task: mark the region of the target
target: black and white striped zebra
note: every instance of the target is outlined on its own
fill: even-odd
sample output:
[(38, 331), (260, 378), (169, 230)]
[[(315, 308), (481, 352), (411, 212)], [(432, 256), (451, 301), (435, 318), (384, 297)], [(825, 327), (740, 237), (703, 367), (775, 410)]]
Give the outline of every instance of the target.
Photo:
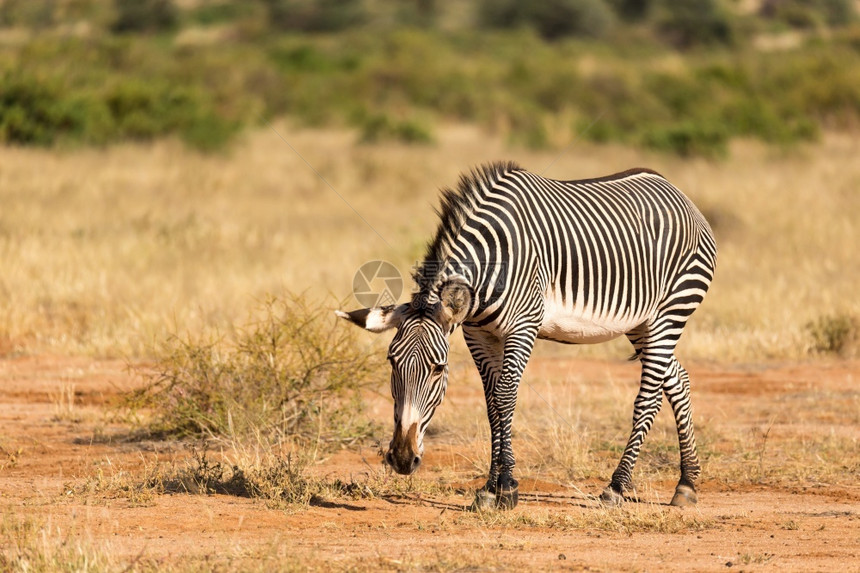
[(511, 163), (495, 163), (461, 178), (457, 190), (443, 190), (440, 225), (415, 276), (418, 288), (410, 303), (337, 314), (373, 332), (398, 328), (389, 350), (395, 429), (386, 460), (398, 473), (411, 474), (421, 462), (425, 429), (447, 390), (449, 336), (462, 325), (465, 340), (482, 378), (492, 436), (492, 455), (489, 479), (478, 497), (502, 507), (516, 506), (518, 482), (513, 476), (515, 461), (511, 445), (511, 427), (520, 380), (537, 337), (565, 343), (595, 343), (627, 335), (643, 368), (634, 407), (632, 432), (618, 466), (600, 499), (617, 504), (632, 487), (632, 472), (641, 447), (666, 394), (674, 413), (680, 442), (680, 479), (671, 504), (684, 505), (696, 503), (695, 485), (700, 472), (691, 414), (689, 376), (675, 357), (675, 348), (688, 319), (706, 295), (714, 273), (717, 250), (711, 229), (701, 213), (685, 195), (657, 173), (642, 168), (594, 179), (561, 182), (535, 175)]

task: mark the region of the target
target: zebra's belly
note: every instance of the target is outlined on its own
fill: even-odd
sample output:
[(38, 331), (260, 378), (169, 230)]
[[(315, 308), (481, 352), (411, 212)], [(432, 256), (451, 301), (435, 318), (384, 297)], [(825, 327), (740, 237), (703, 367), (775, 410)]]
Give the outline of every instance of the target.
[(573, 344), (588, 344), (609, 341), (624, 334), (645, 321), (640, 317), (604, 317), (590, 316), (582, 312), (553, 305), (547, 305), (542, 323), (538, 334), (538, 338)]

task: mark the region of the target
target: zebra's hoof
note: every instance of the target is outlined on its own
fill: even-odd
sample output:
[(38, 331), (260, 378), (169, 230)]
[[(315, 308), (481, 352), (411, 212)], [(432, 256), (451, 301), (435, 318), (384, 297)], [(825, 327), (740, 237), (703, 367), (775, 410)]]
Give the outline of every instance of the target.
[(676, 487), (676, 491), (670, 503), (671, 506), (680, 507), (686, 507), (696, 505), (697, 501), (697, 495), (695, 491), (692, 487), (685, 485), (680, 485)]
[(622, 494), (616, 491), (610, 487), (606, 487), (599, 497), (599, 501), (605, 505), (610, 506), (614, 506), (616, 507), (622, 505), (624, 499)]
[(512, 488), (499, 491), (496, 495), (496, 505), (498, 509), (505, 510), (509, 510), (515, 508), (518, 503), (518, 485)]
[(474, 501), (470, 507), (470, 511), (477, 512), (483, 512), (495, 510), (497, 507), (497, 495), (485, 489), (481, 489), (476, 492)]

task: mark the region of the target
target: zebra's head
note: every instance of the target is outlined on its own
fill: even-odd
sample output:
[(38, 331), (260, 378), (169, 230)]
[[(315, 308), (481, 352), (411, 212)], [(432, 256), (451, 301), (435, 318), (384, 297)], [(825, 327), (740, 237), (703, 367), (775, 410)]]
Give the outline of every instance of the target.
[(449, 281), (440, 288), (438, 296), (430, 298), (433, 302), (419, 304), (413, 303), (361, 309), (347, 313), (336, 310), (337, 315), (372, 332), (381, 332), (394, 328), (398, 329), (389, 347), (388, 358), (391, 368), (391, 390), (394, 401), (394, 433), (384, 460), (398, 473), (406, 475), (413, 473), (419, 466), (424, 452), (423, 437), (430, 420), (443, 399), (447, 387), (448, 369), (449, 335), (463, 322), (469, 310), (471, 299), (468, 287), (461, 281)]

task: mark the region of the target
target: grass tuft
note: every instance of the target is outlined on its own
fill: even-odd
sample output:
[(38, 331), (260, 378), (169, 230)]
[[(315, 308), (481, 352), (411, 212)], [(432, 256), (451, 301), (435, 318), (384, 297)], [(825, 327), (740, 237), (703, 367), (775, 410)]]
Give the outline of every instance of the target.
[(806, 329), (812, 339), (811, 349), (817, 353), (830, 353), (842, 356), (856, 355), (860, 341), (860, 322), (853, 316), (845, 314), (836, 314), (823, 316), (806, 324)]
[(63, 531), (58, 527), (47, 524), (39, 524), (28, 518), (15, 518), (6, 515), (0, 523), (0, 571), (53, 572), (93, 572), (113, 570), (120, 570), (107, 551), (95, 547), (88, 541), (70, 531)]
[(81, 482), (64, 484), (64, 497), (79, 497), (85, 500), (126, 499), (131, 506), (151, 506), (156, 496), (168, 494), (208, 495), (218, 494), (261, 500), (269, 507), (288, 510), (302, 509), (312, 505), (325, 506), (335, 500), (420, 498), (424, 496), (452, 496), (455, 490), (439, 481), (413, 477), (401, 478), (385, 467), (367, 467), (366, 471), (345, 478), (341, 476), (318, 476), (313, 473), (316, 451), (268, 442), (234, 441), (221, 453), (210, 452), (208, 444), (188, 445), (188, 456), (168, 462), (155, 458), (144, 461), (142, 469), (129, 470), (109, 464), (107, 469), (100, 468)]

